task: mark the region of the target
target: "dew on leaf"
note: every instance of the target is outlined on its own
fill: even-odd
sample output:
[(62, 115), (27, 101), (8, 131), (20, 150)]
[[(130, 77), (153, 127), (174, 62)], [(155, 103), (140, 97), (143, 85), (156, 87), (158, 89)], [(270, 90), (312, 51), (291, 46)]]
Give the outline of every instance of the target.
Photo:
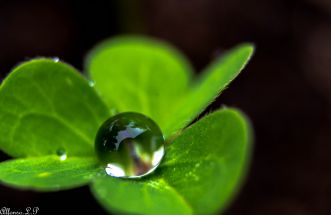
[(57, 63), (58, 62), (60, 61), (59, 57), (53, 57), (52, 60)]
[(95, 147), (96, 153), (101, 162), (105, 164), (105, 170), (108, 175), (116, 177), (131, 178), (135, 178), (144, 176), (154, 171), (159, 164), (164, 154), (164, 139), (161, 130), (155, 122), (146, 116), (138, 113), (130, 112), (125, 112), (114, 116), (105, 121), (99, 129), (96, 136), (95, 143)]
[(62, 159), (62, 161), (66, 160), (67, 156), (67, 154), (65, 150), (66, 149), (60, 148), (56, 151), (56, 153), (59, 157), (61, 161)]
[(94, 87), (95, 85), (95, 81), (91, 80), (89, 80), (88, 83), (90, 87)]

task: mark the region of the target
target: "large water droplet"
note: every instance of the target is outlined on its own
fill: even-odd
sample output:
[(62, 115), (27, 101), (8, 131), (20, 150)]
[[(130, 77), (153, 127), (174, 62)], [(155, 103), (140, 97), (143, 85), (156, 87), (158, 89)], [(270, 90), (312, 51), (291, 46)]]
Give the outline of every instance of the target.
[(105, 165), (105, 170), (108, 175), (116, 177), (133, 178), (144, 176), (152, 172), (159, 164), (164, 154), (164, 139), (161, 131), (157, 124), (149, 118), (141, 114), (132, 112), (127, 112), (125, 113), (121, 113), (110, 118), (100, 127), (96, 136), (95, 145), (96, 152), (98, 157)]

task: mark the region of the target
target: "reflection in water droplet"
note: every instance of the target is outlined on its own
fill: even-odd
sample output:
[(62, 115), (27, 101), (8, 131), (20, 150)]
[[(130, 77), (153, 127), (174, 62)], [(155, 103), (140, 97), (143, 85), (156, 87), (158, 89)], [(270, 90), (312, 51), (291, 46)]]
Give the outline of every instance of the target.
[(67, 159), (67, 155), (65, 149), (61, 148), (57, 150), (56, 153), (59, 157), (61, 161), (62, 160), (63, 161)]
[(160, 163), (164, 155), (164, 139), (161, 131), (157, 124), (149, 118), (139, 113), (128, 112), (126, 113), (121, 113), (108, 119), (99, 129), (95, 141), (95, 149), (99, 158), (105, 165), (105, 170), (108, 175), (116, 177), (131, 178), (141, 177), (153, 172)]
[(53, 57), (52, 60), (57, 63), (58, 62), (61, 60), (57, 57)]
[(95, 85), (95, 81), (91, 80), (89, 81), (88, 82), (88, 83), (90, 87), (94, 87)]
[(154, 166), (158, 165), (158, 164), (162, 158), (164, 154), (164, 147), (160, 147), (156, 152), (155, 150), (152, 161), (152, 165)]
[(125, 176), (125, 172), (121, 167), (114, 164), (107, 164), (106, 169), (105, 167), (106, 172), (108, 175), (112, 175), (118, 177), (123, 177)]

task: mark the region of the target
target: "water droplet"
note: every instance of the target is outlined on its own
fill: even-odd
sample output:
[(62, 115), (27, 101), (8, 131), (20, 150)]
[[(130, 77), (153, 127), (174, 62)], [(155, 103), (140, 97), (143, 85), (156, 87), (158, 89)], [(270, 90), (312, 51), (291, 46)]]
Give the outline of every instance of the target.
[(95, 81), (91, 80), (88, 82), (88, 83), (90, 87), (94, 87), (95, 85)]
[(105, 165), (105, 170), (108, 175), (116, 177), (131, 178), (135, 178), (144, 176), (154, 171), (162, 159), (164, 154), (164, 139), (161, 131), (157, 124), (149, 118), (141, 114), (132, 112), (128, 112), (124, 113), (121, 113), (110, 118), (100, 127), (96, 136), (95, 145), (95, 149), (98, 157)]
[(53, 57), (52, 60), (57, 63), (58, 62), (61, 60), (57, 57)]
[(118, 114), (118, 112), (116, 108), (111, 108), (110, 110), (110, 114), (113, 115), (114, 115)]
[(59, 157), (61, 161), (63, 161), (67, 159), (67, 155), (65, 149), (61, 148), (57, 150), (56, 153)]

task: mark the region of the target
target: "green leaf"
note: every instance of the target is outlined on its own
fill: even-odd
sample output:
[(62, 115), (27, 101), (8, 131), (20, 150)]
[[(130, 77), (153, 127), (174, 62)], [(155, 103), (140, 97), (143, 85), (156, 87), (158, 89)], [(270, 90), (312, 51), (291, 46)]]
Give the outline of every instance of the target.
[(165, 159), (152, 176), (138, 180), (126, 180), (116, 179), (109, 177), (100, 177), (95, 179), (92, 185), (92, 191), (96, 197), (104, 207), (110, 211), (140, 214), (214, 214), (225, 208), (235, 193), (246, 171), (248, 160), (250, 153), (251, 131), (250, 126), (246, 118), (242, 115), (240, 111), (233, 109), (224, 109), (213, 113), (205, 117), (184, 131), (167, 149)]
[(100, 166), (95, 158), (87, 157), (72, 157), (62, 160), (56, 156), (47, 156), (43, 157), (37, 157), (11, 160), (0, 163), (0, 182), (18, 188), (31, 189), (41, 191), (55, 191), (61, 189), (67, 189), (81, 186), (88, 183), (100, 170)]
[(94, 155), (94, 138), (97, 130), (101, 123), (110, 116), (109, 110), (86, 80), (72, 67), (66, 64), (47, 59), (35, 59), (17, 66), (3, 82), (0, 88), (0, 148), (9, 155), (16, 157), (38, 156), (52, 154), (56, 154), (56, 150), (65, 150), (68, 156), (87, 156)]
[(174, 188), (170, 187), (164, 180), (152, 180), (148, 181), (130, 180), (123, 180), (107, 176), (96, 178), (92, 186), (92, 192), (98, 201), (110, 212), (114, 212), (117, 214), (134, 214), (155, 215), (153, 214), (163, 215), (174, 214), (179, 215), (192, 214), (192, 209), (186, 202), (177, 192)]
[(241, 71), (245, 66), (251, 57), (254, 51), (254, 46), (250, 44), (242, 44), (231, 50), (223, 56), (212, 63), (207, 68), (197, 80), (196, 80), (187, 96), (181, 102), (177, 107), (164, 127), (164, 133), (168, 135), (176, 132), (186, 126), (196, 118), (208, 105), (214, 101), (217, 97)]
[(173, 48), (166, 44), (161, 42), (142, 38), (120, 37), (106, 41), (97, 46), (89, 55), (87, 59), (86, 68), (92, 78), (95, 82), (95, 87), (99, 91), (109, 107), (115, 107), (119, 112), (132, 111), (142, 113), (150, 117), (157, 122), (162, 129), (169, 119), (179, 101), (187, 92), (192, 71), (191, 67), (185, 58)]

